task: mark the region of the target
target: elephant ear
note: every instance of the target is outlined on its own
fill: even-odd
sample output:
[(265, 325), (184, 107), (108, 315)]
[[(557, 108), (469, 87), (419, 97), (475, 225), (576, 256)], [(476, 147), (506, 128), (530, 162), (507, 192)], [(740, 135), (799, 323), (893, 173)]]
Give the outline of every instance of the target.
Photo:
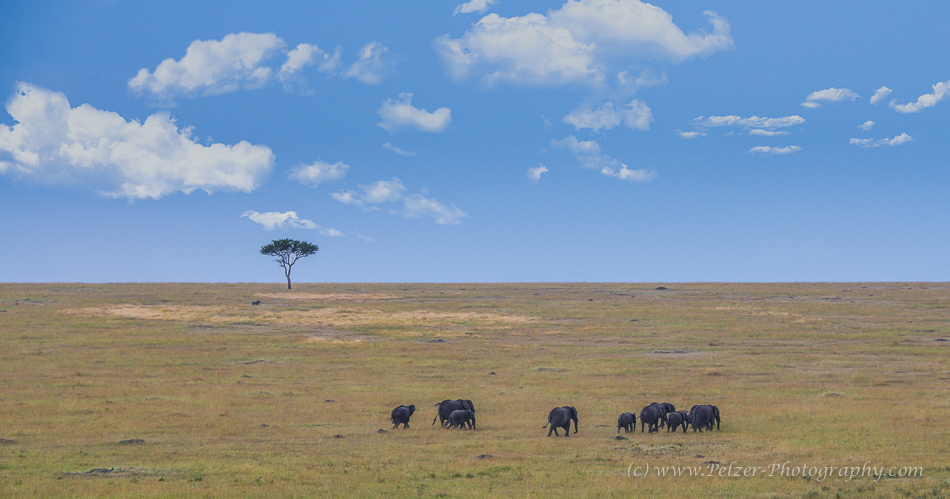
[(415, 406), (413, 405), (409, 405), (408, 407), (410, 415), (412, 415), (413, 414), (415, 410)]
[(577, 411), (575, 407), (570, 407), (571, 413), (573, 417), (574, 420), (577, 420)]

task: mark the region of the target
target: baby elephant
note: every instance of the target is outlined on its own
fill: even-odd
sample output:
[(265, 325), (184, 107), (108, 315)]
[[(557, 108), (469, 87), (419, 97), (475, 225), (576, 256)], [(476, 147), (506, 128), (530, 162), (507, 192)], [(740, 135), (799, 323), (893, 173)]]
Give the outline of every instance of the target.
[(475, 430), (475, 419), (474, 412), (470, 410), (456, 410), (449, 414), (448, 423), (448, 428), (457, 428), (461, 430), (467, 422), (469, 428)]
[(636, 417), (633, 413), (623, 413), (618, 417), (618, 421), (617, 425), (618, 429), (617, 432), (619, 433), (621, 428), (623, 428), (627, 434), (632, 431), (635, 431)]
[(668, 432), (675, 432), (681, 424), (684, 433), (686, 432), (688, 423), (688, 416), (686, 411), (680, 411), (676, 412), (671, 412), (665, 416)]
[(411, 417), (415, 410), (415, 405), (401, 405), (392, 410), (391, 419), (394, 425), (393, 429), (397, 428), (399, 424), (404, 424), (403, 428), (409, 428), (409, 422)]

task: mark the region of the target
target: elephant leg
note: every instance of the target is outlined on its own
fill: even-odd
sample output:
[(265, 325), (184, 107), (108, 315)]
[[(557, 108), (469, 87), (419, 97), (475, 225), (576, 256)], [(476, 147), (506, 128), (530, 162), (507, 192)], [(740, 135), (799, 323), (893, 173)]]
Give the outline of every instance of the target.
[(565, 437), (569, 437), (570, 431), (570, 423), (568, 423), (568, 425), (564, 427), (565, 431)]

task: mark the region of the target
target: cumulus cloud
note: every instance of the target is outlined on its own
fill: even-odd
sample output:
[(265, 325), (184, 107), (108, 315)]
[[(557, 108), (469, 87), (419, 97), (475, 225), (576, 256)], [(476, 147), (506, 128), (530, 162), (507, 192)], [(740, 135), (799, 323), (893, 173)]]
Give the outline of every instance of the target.
[(681, 137), (686, 139), (690, 139), (707, 136), (707, 133), (703, 132), (693, 131), (687, 131), (685, 132), (679, 129), (674, 131)]
[(395, 63), (384, 56), (388, 48), (376, 42), (365, 45), (359, 52), (358, 60), (342, 71), (341, 47), (331, 54), (312, 44), (302, 42), (285, 54), (287, 58), (278, 70), (266, 64), (286, 47), (284, 40), (272, 33), (243, 33), (229, 34), (219, 40), (195, 40), (188, 47), (185, 55), (179, 60), (169, 58), (160, 63), (153, 72), (143, 67), (128, 83), (129, 91), (138, 96), (148, 94), (171, 104), (176, 96), (197, 96), (218, 95), (245, 89), (261, 88), (276, 78), (289, 92), (305, 67), (314, 66), (322, 73), (356, 79), (366, 84), (375, 85), (394, 72)]
[(731, 115), (727, 116), (712, 116), (706, 117), (700, 116), (690, 122), (690, 124), (696, 127), (712, 127), (733, 126), (747, 129), (754, 128), (782, 128), (804, 124), (806, 120), (800, 116), (795, 115), (777, 118), (772, 118), (753, 116), (749, 118), (741, 118), (740, 116)]
[(301, 229), (317, 230), (320, 234), (332, 237), (345, 237), (341, 231), (331, 228), (326, 228), (319, 225), (310, 220), (299, 218), (296, 212), (292, 211), (282, 212), (267, 212), (261, 213), (251, 210), (242, 213), (241, 217), (247, 217), (254, 222), (260, 224), (267, 230), (296, 228)]
[(775, 131), (758, 128), (748, 129), (748, 135), (761, 136), (765, 136), (769, 137), (789, 135), (791, 132), (783, 131)]
[(672, 20), (672, 16), (659, 7), (636, 0), (569, 0), (560, 9), (550, 10), (547, 14), (531, 13), (518, 17), (505, 18), (493, 13), (484, 17), (459, 38), (443, 35), (435, 39), (434, 44), (450, 76), (458, 80), (480, 75), (482, 83), (489, 86), (499, 82), (552, 85), (574, 82), (602, 82), (608, 73), (613, 75), (612, 64), (629, 64), (631, 59), (658, 58), (678, 62), (690, 57), (708, 55), (715, 52), (734, 48), (729, 23), (715, 12), (705, 11), (713, 32), (700, 30), (686, 35)]
[(864, 147), (875, 147), (888, 146), (892, 147), (913, 141), (914, 139), (906, 133), (903, 133), (891, 139), (860, 139), (854, 138), (850, 139), (849, 144)]
[(347, 68), (343, 75), (346, 78), (353, 78), (365, 84), (372, 85), (379, 84), (394, 72), (394, 64), (383, 57), (388, 50), (388, 48), (377, 42), (370, 42), (360, 49), (359, 54), (359, 59)]
[(399, 93), (398, 99), (388, 98), (376, 112), (383, 120), (376, 125), (392, 133), (406, 128), (435, 133), (441, 133), (451, 124), (451, 110), (446, 107), (441, 107), (431, 113), (423, 109), (418, 109), (410, 105), (413, 93)]
[(870, 104), (875, 105), (879, 102), (886, 98), (893, 90), (885, 86), (883, 86), (876, 90), (874, 94), (870, 99)]
[(923, 109), (935, 106), (939, 102), (950, 92), (950, 81), (945, 82), (939, 82), (933, 85), (933, 93), (921, 95), (915, 103), (897, 104), (896, 101), (891, 101), (889, 107), (901, 113), (912, 113), (921, 111)]
[(341, 65), (341, 48), (337, 48), (334, 54), (330, 54), (324, 51), (317, 46), (305, 43), (302, 43), (287, 53), (287, 60), (280, 68), (277, 74), (277, 78), (282, 82), (286, 82), (290, 80), (306, 66), (310, 66), (317, 65), (319, 71), (328, 74), (335, 74)]
[(321, 161), (317, 161), (309, 165), (301, 164), (292, 169), (289, 178), (305, 185), (312, 187), (316, 187), (323, 182), (344, 178), (350, 166), (342, 162), (337, 162), (333, 164)]
[(830, 88), (813, 92), (807, 96), (805, 101), (800, 105), (810, 108), (817, 108), (821, 106), (819, 101), (838, 102), (848, 99), (852, 101), (860, 97), (860, 96), (849, 89), (845, 88), (840, 89), (832, 87)]
[[(344, 191), (332, 194), (332, 198), (342, 203), (360, 207), (365, 211), (379, 211), (379, 207), (374, 205), (402, 201), (402, 208), (401, 213), (408, 218), (432, 217), (438, 224), (447, 225), (453, 225), (461, 223), (461, 219), (469, 216), (453, 204), (445, 204), (418, 194), (405, 195), (406, 189), (401, 180), (396, 177), (388, 181), (381, 180), (368, 185), (359, 185), (360, 191)], [(391, 209), (390, 213), (400, 213), (400, 210)]]
[(631, 170), (625, 165), (613, 158), (602, 153), (600, 146), (596, 141), (579, 141), (574, 135), (570, 135), (564, 139), (558, 140), (552, 139), (550, 143), (551, 147), (557, 149), (566, 149), (571, 152), (580, 164), (585, 168), (598, 169), (605, 175), (625, 180), (640, 182), (651, 180), (657, 176), (654, 171), (640, 170)]
[(528, 179), (533, 182), (539, 182), (542, 174), (549, 171), (543, 164), (538, 167), (533, 167), (528, 169), (527, 174)]
[(386, 142), (381, 145), (386, 149), (389, 150), (399, 155), (411, 157), (416, 155), (418, 151), (406, 151), (399, 147), (394, 145), (389, 142)]
[(613, 168), (606, 166), (600, 171), (605, 175), (633, 182), (645, 182), (653, 179), (657, 177), (656, 172), (651, 170), (649, 171), (645, 169), (633, 170), (629, 169), (626, 164), (621, 164), (621, 168), (615, 171)]
[(158, 65), (152, 73), (143, 67), (128, 83), (129, 89), (137, 95), (147, 92), (164, 99), (174, 94), (199, 95), (218, 95), (246, 88), (260, 88), (273, 77), (273, 69), (262, 64), (284, 45), (284, 41), (272, 33), (260, 34), (242, 32), (237, 34), (228, 34), (221, 40), (195, 40), (189, 46), (184, 57), (178, 61), (168, 58)]
[(798, 146), (777, 147), (765, 146), (758, 146), (750, 149), (749, 152), (755, 154), (785, 155), (793, 153), (801, 150), (802, 148)]
[(865, 131), (871, 130), (876, 124), (874, 121), (869, 121), (864, 122), (862, 125), (861, 124), (858, 128)]
[(275, 157), (269, 148), (244, 141), (231, 145), (216, 143), (206, 146), (198, 143), (192, 136), (190, 128), (179, 129), (170, 113), (162, 112), (151, 115), (142, 123), (126, 120), (116, 113), (97, 109), (87, 103), (72, 109), (65, 95), (18, 81), (15, 93), (5, 108), (17, 123), (10, 127), (0, 124), (0, 171), (9, 170), (23, 177), (47, 183), (73, 183), (86, 184), (108, 197), (133, 199), (158, 198), (177, 192), (254, 191), (272, 167)]
[(487, 11), (490, 5), (494, 4), (498, 0), (471, 0), (468, 2), (457, 6), (453, 13), (453, 16), (462, 13), (483, 12)]
[(611, 101), (607, 101), (598, 107), (580, 106), (564, 117), (562, 122), (572, 125), (577, 130), (588, 128), (598, 132), (602, 129), (612, 129), (622, 123), (630, 129), (641, 130), (649, 130), (649, 126), (653, 119), (652, 112), (646, 104), (638, 99), (634, 99), (631, 103), (624, 107), (618, 107)]

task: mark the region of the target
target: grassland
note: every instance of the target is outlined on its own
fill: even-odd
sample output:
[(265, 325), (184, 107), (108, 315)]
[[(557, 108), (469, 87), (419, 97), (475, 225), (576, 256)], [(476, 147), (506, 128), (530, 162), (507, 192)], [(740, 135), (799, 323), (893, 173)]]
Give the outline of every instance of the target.
[[(0, 497), (315, 497), (319, 496), (458, 497), (487, 496), (579, 497), (948, 497), (950, 482), (950, 285), (941, 283), (852, 283), (844, 284), (297, 284), (293, 292), (262, 284), (0, 284)], [(717, 404), (723, 416), (721, 432), (617, 434), (616, 417), (654, 401), (674, 403), (679, 409), (702, 403)], [(769, 476), (769, 465), (787, 463), (787, 467), (922, 467), (923, 477), (838, 477)], [(477, 410), (477, 431), (447, 431), (431, 425), (435, 403), (448, 398), (472, 398)], [(655, 467), (689, 466), (708, 474), (718, 464), (760, 468), (755, 477), (657, 477)], [(578, 408), (581, 430), (569, 438), (546, 438), (546, 412), (564, 404)], [(392, 430), (388, 413), (398, 404), (416, 404), (410, 430)], [(652, 475), (638, 479), (627, 472), (649, 465)]]

